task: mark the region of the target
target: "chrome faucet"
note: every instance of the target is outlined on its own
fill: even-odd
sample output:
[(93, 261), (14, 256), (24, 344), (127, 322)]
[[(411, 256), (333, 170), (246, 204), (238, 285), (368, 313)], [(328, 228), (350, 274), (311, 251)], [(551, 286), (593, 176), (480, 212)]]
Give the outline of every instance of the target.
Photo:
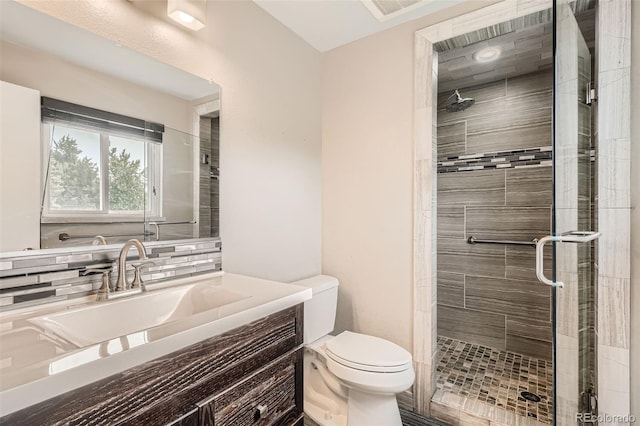
[[(135, 247), (138, 252), (138, 257), (141, 262), (148, 259), (144, 245), (138, 239), (130, 239), (125, 243), (120, 252), (118, 260), (118, 276), (115, 291), (122, 291), (130, 288), (126, 275), (126, 261), (128, 252), (131, 247)], [(136, 275), (137, 280), (134, 280), (134, 284), (140, 285), (141, 283), (139, 279), (139, 271)]]

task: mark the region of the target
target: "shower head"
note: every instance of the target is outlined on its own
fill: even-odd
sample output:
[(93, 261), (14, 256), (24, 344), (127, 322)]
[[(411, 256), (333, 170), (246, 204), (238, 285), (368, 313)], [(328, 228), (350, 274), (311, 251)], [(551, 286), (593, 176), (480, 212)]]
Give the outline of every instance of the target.
[(448, 112), (457, 112), (462, 111), (473, 105), (475, 102), (475, 98), (462, 98), (457, 88), (450, 97), (455, 95), (456, 99), (453, 103), (449, 104), (446, 108)]

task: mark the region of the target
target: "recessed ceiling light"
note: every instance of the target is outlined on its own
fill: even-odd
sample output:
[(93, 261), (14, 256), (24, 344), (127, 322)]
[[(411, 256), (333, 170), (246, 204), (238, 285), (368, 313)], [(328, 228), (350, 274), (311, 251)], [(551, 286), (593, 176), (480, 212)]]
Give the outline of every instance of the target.
[(488, 47), (482, 49), (478, 51), (473, 55), (473, 59), (478, 62), (489, 62), (495, 60), (499, 57), (501, 53), (501, 49), (498, 47)]
[(206, 0), (167, 0), (167, 14), (169, 18), (182, 25), (190, 29), (195, 31), (199, 30), (205, 26), (206, 18)]
[(185, 23), (190, 23), (194, 22), (195, 18), (192, 16), (180, 10), (176, 12), (180, 20)]

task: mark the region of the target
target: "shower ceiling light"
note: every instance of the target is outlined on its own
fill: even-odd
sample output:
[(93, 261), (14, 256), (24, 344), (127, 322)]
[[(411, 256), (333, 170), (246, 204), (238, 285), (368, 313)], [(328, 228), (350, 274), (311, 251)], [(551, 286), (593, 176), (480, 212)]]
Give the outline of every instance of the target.
[(197, 31), (201, 29), (205, 26), (206, 18), (206, 0), (168, 0), (167, 5), (167, 13), (168, 17), (180, 24), (192, 30)]
[(478, 51), (473, 55), (473, 59), (478, 62), (489, 62), (495, 60), (499, 57), (501, 53), (501, 49), (498, 47), (488, 47)]

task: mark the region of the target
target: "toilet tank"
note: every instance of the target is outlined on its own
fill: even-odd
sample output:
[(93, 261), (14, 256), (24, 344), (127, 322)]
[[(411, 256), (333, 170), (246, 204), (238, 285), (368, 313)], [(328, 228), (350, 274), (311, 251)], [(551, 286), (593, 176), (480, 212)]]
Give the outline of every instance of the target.
[(304, 303), (304, 344), (311, 343), (332, 332), (335, 324), (336, 311), (337, 305), (338, 286), (339, 282), (336, 278), (325, 275), (320, 275), (291, 283), (293, 284), (311, 288), (313, 293), (312, 298)]

